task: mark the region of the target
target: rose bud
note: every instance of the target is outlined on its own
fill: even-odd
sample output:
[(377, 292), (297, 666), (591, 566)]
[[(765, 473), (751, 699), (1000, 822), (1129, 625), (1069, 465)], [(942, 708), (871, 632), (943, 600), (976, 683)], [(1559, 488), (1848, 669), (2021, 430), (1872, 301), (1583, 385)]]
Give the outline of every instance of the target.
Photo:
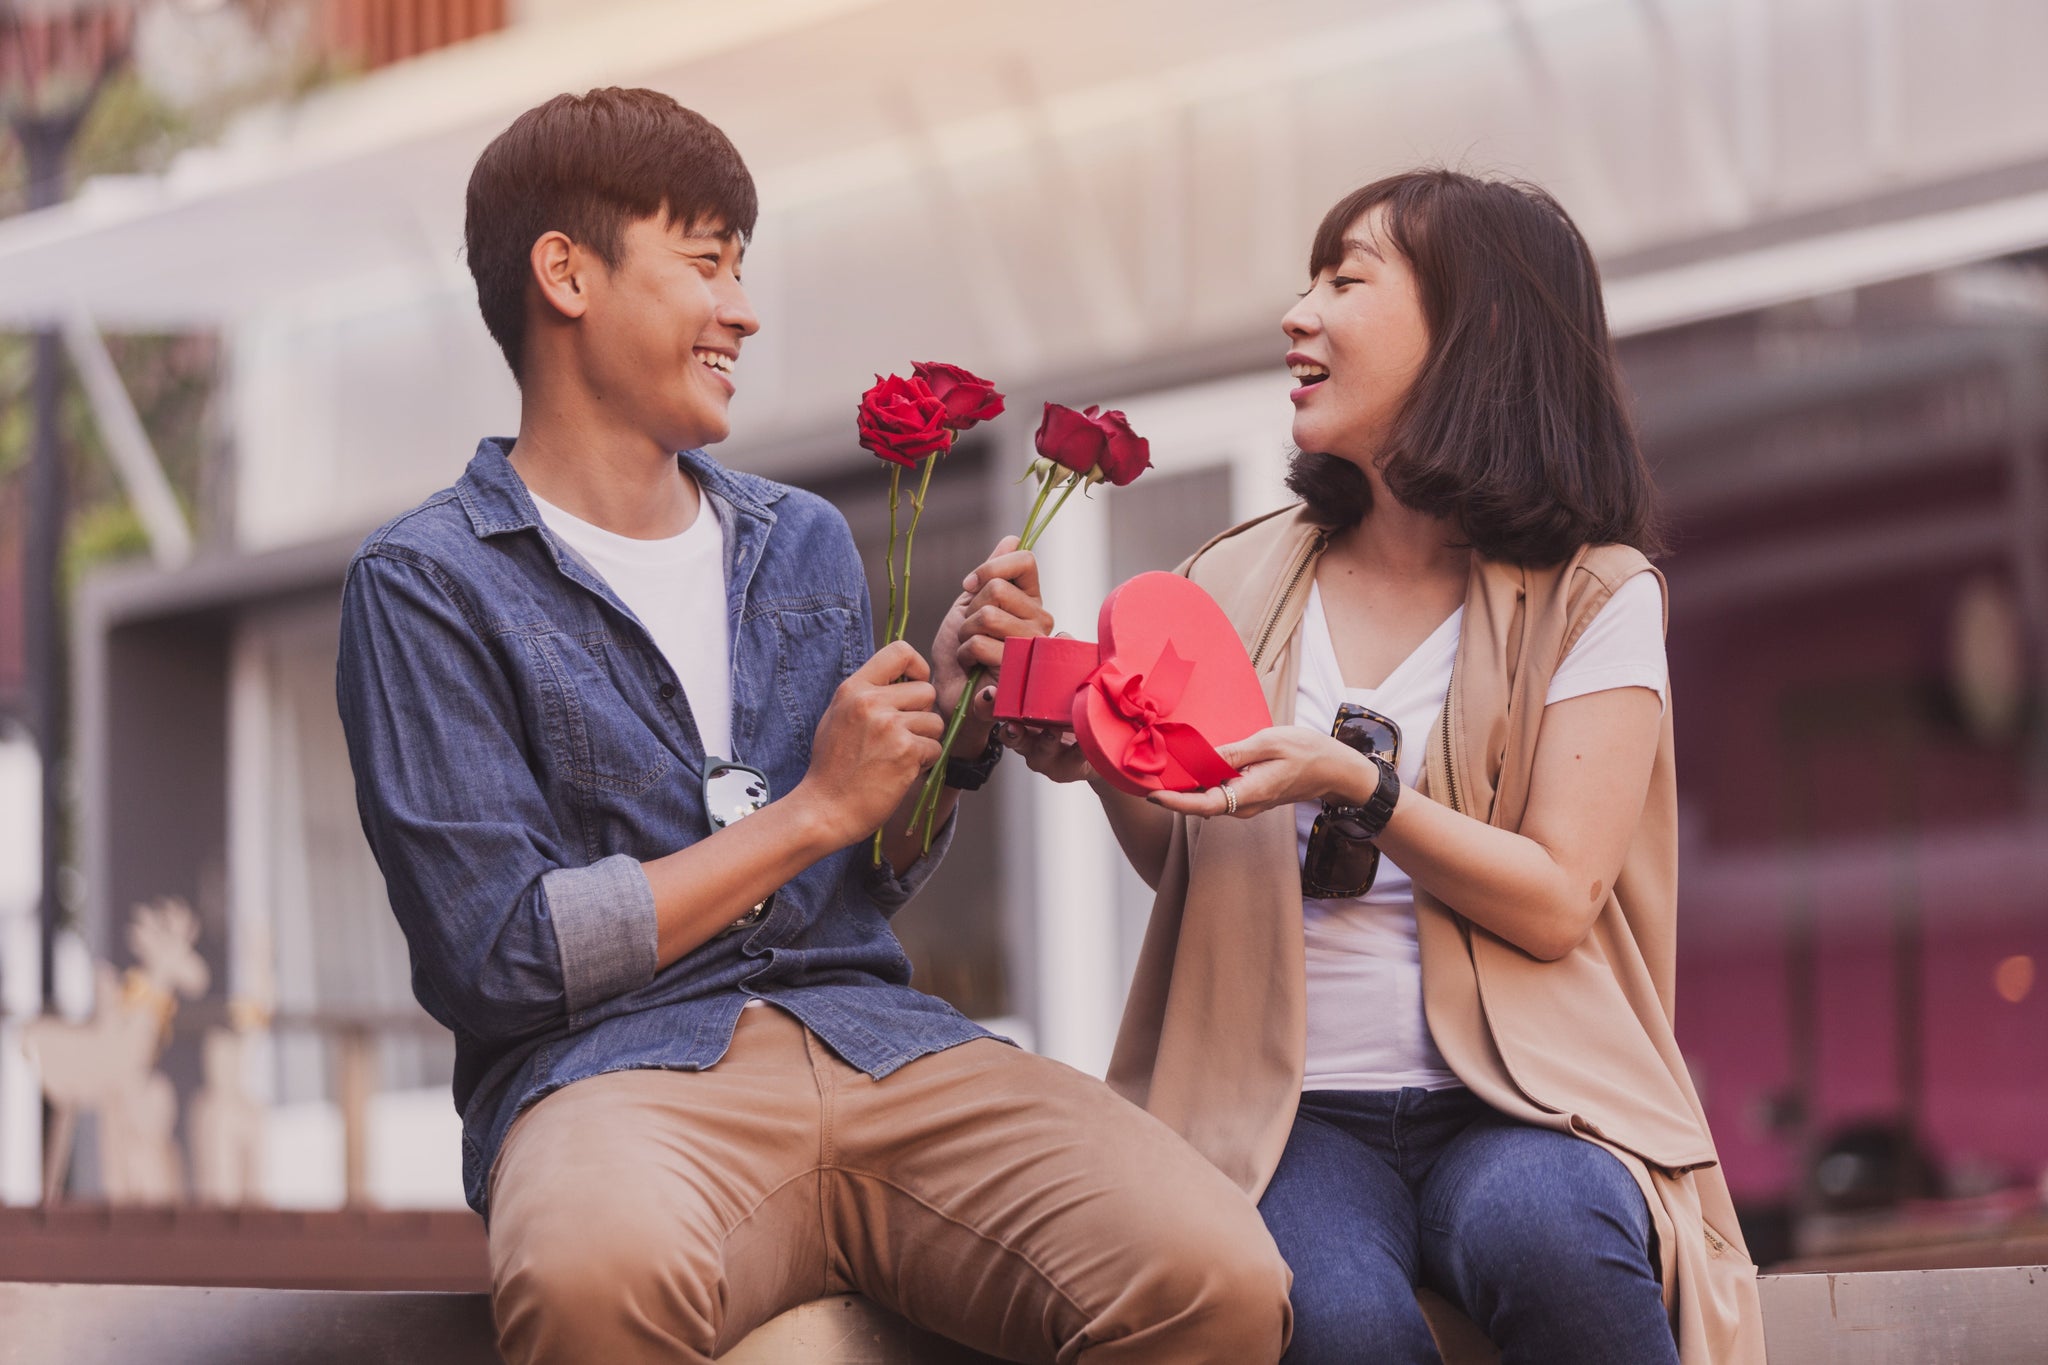
[(1040, 455), (1067, 469), (1083, 475), (1093, 473), (1107, 446), (1107, 433), (1094, 419), (1095, 408), (1080, 412), (1058, 404), (1046, 403), (1040, 427), (1035, 437), (1035, 446)]
[(946, 408), (948, 427), (957, 432), (963, 432), (983, 421), (992, 419), (1004, 412), (1004, 395), (996, 391), (992, 383), (960, 367), (939, 362), (918, 362), (913, 365), (913, 377), (923, 381)]
[(1106, 429), (1106, 446), (1097, 468), (1099, 479), (1119, 487), (1128, 485), (1151, 466), (1148, 440), (1135, 434), (1122, 411), (1111, 410), (1095, 420)]

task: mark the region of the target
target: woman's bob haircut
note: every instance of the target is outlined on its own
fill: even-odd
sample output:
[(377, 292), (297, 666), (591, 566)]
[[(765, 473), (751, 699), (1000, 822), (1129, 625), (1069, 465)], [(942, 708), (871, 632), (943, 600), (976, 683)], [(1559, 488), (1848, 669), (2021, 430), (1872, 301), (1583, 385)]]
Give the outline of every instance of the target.
[[(1385, 178), (1353, 192), (1328, 211), (1315, 236), (1308, 265), (1311, 279), (1342, 261), (1346, 232), (1377, 207), (1381, 242), (1398, 250), (1412, 269), (1431, 339), (1426, 357), (1378, 463), (1389, 493), (1408, 507), (1455, 522), (1472, 548), (1485, 558), (1534, 566), (1561, 563), (1585, 544), (1626, 543), (1654, 556), (1664, 549), (1653, 483), (1638, 446), (1614, 365), (1597, 269), (1587, 245), (1562, 207), (1538, 186), (1425, 168)], [(1371, 490), (1357, 465), (1326, 453), (1300, 452), (1293, 457), (1287, 483), (1316, 522), (1336, 530), (1356, 524), (1370, 507)]]

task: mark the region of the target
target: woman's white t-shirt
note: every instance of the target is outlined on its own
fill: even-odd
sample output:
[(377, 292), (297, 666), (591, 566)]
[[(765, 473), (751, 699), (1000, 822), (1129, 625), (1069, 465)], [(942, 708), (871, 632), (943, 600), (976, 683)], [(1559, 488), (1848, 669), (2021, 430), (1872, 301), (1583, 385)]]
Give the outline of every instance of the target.
[(536, 496), (533, 501), (547, 527), (582, 556), (644, 626), (677, 677), (707, 754), (732, 758), (730, 731), (730, 660), (723, 529), (709, 498), (701, 498), (698, 515), (686, 530), (675, 536), (649, 540), (626, 537), (582, 520)]
[[(1412, 880), (1384, 853), (1373, 885), (1363, 898), (1335, 901), (1303, 898), (1308, 1024), (1304, 1090), (1439, 1089), (1461, 1084), (1436, 1049), (1424, 1017)], [(1403, 735), (1397, 773), (1411, 787), (1421, 776), (1425, 744), (1446, 699), (1461, 630), (1461, 606), (1374, 689), (1345, 687), (1319, 591), (1313, 586), (1303, 624), (1295, 723), (1329, 734), (1340, 702), (1355, 701), (1395, 721)], [(1632, 576), (1597, 614), (1555, 672), (1544, 704), (1618, 687), (1647, 686), (1668, 701), (1661, 590), (1653, 574)], [(1304, 853), (1320, 803), (1297, 803), (1297, 854)]]

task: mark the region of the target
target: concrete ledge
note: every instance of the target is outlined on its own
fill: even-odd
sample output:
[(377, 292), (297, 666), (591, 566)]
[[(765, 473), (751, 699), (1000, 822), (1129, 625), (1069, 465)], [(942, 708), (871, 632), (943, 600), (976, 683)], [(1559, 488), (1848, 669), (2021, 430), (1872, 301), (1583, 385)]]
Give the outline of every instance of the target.
[(382, 1291), (486, 1291), (491, 1284), (484, 1225), (471, 1211), (300, 1211), (271, 1209), (137, 1208), (68, 1203), (46, 1208), (0, 1208), (0, 1281), (289, 1289), (374, 1289)]
[[(273, 1365), (499, 1365), (488, 1295), (472, 1293), (205, 1288), (154, 1286), (0, 1283), (0, 1365)], [(841, 1295), (804, 1304), (773, 1319), (721, 1358), (723, 1365), (1001, 1365), (994, 1359), (933, 1335), (857, 1296)], [(1491, 1365), (1492, 1349), (1473, 1333), (1485, 1353), (1473, 1356), (1446, 1347), (1446, 1365)], [(1433, 1318), (1449, 1310), (1438, 1300)]]
[[(0, 1365), (129, 1365), (498, 1365), (488, 1298), (483, 1294), (0, 1283)], [(2037, 1365), (2048, 1360), (2048, 1266), (1766, 1276), (1762, 1284), (1769, 1358), (1781, 1365), (1928, 1365), (1936, 1361), (1974, 1365)], [(854, 1296), (838, 1296), (803, 1305), (774, 1319), (725, 1356), (726, 1365), (991, 1365), (990, 1359), (933, 1336)], [(1449, 1365), (1489, 1365), (1497, 1356), (1475, 1329), (1433, 1296), (1422, 1299)]]
[[(390, 1365), (500, 1365), (488, 1295), (465, 1293), (255, 1289), (0, 1283), (0, 1365)], [(722, 1358), (726, 1365), (997, 1365), (989, 1358), (927, 1333), (853, 1295), (818, 1300), (778, 1316)]]
[(466, 1293), (296, 1290), (0, 1283), (0, 1365), (135, 1365), (346, 1365), (499, 1365), (488, 1295)]
[(1769, 1359), (1789, 1365), (2032, 1365), (2048, 1362), (2048, 1267), (2037, 1266), (1773, 1275), (1760, 1280)]

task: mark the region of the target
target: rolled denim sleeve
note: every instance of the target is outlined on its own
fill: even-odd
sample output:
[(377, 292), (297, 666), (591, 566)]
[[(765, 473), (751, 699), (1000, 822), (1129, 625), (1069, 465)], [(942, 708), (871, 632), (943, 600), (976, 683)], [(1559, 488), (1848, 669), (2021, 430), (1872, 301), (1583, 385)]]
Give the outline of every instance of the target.
[(876, 867), (864, 853), (857, 864), (865, 871), (867, 892), (874, 903), (887, 915), (892, 915), (912, 898), (933, 873), (951, 845), (958, 820), (958, 805), (936, 833), (931, 848), (900, 874), (896, 873), (891, 863), (886, 858)]
[(499, 638), (432, 562), (400, 550), (364, 553), (351, 568), (344, 594), (336, 695), (356, 780), (358, 811), (413, 959), (416, 991), (425, 1007), (445, 1024), (483, 1042), (508, 1042), (555, 1027), (588, 1005), (647, 983), (655, 970), (655, 923), (652, 893), (636, 862), (620, 855), (585, 866), (572, 852), (528, 764), (521, 702), (494, 650), (520, 647), (517, 638)]
[(637, 859), (618, 853), (584, 867), (555, 869), (543, 874), (542, 883), (554, 928), (567, 1006), (572, 1015), (596, 1003), (647, 984), (656, 972), (658, 923), (653, 891)]

